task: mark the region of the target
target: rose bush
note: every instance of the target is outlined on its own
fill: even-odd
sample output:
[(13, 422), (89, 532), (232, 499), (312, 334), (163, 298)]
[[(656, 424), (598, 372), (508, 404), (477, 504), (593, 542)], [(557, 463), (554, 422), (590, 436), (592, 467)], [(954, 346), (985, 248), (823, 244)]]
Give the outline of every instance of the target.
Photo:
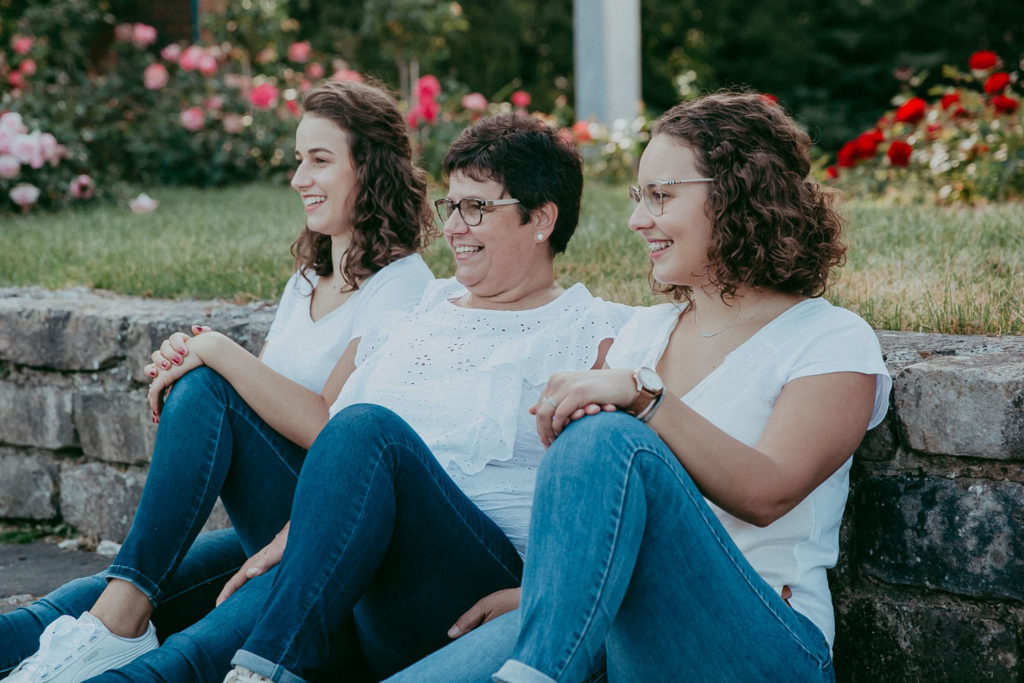
[(944, 203), (970, 203), (980, 201), (1024, 198), (1024, 112), (1020, 110), (1021, 87), (1019, 70), (1006, 68), (998, 55), (990, 51), (977, 51), (967, 59), (968, 71), (946, 66), (943, 71), (944, 83), (932, 89), (923, 96), (905, 92), (894, 99), (895, 109), (882, 116), (875, 127), (843, 145), (836, 156), (835, 164), (825, 169), (825, 177), (852, 196), (876, 196), (895, 202), (916, 201), (936, 201)]

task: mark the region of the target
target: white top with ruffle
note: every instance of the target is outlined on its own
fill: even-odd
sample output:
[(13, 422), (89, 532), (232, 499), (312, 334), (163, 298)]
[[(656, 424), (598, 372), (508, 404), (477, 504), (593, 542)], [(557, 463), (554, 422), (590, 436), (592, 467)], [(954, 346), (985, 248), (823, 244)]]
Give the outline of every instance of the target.
[(388, 315), (359, 342), (355, 369), (329, 411), (332, 416), (345, 406), (364, 402), (382, 405), (396, 412), (418, 433), (447, 472), (474, 503), (493, 518), (522, 554), (525, 550), (536, 470), (544, 450), (528, 408), (536, 402), (549, 376), (555, 371), (587, 369), (595, 364), (600, 342), (613, 337), (634, 309), (594, 298), (583, 284), (576, 284), (547, 305), (527, 310), (494, 310), (461, 307), (452, 302), (467, 291), (451, 278), (430, 283), (414, 312), (405, 316)]

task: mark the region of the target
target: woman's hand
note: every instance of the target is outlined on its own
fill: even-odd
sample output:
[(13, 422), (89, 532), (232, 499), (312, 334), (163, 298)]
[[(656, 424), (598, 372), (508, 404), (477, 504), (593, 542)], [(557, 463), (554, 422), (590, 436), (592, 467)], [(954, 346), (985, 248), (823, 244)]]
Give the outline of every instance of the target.
[(636, 396), (636, 386), (630, 370), (599, 369), (599, 370), (560, 372), (552, 375), (536, 404), (529, 411), (536, 416), (538, 433), (542, 442), (548, 447), (569, 422), (602, 411), (612, 411), (630, 404)]
[(521, 588), (499, 590), (481, 599), (462, 615), (448, 631), (448, 636), (453, 639), (457, 638), (485, 623), (503, 614), (518, 608), (521, 596)]
[[(153, 379), (148, 396), (155, 423), (159, 422), (159, 417), (164, 400), (173, 383), (190, 371), (204, 364), (198, 353), (190, 353), (188, 342), (193, 337), (184, 333), (174, 333), (162, 343), (159, 349), (151, 354), (152, 363), (145, 365), (144, 372)], [(192, 331), (195, 336), (211, 329), (193, 324)]]
[(216, 599), (215, 605), (219, 605), (227, 599), (248, 580), (264, 573), (280, 562), (286, 545), (290, 521), (274, 538), (270, 543), (247, 560), (237, 572), (228, 581)]

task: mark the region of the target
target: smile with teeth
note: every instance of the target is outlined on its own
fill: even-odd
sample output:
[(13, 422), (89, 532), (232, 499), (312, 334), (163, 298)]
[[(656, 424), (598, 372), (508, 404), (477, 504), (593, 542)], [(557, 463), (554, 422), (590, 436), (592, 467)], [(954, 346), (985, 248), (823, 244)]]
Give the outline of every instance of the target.
[(672, 245), (674, 242), (667, 240), (665, 241), (654, 241), (648, 243), (648, 249), (649, 253), (651, 253), (665, 249)]
[(303, 198), (303, 203), (307, 208), (313, 206), (320, 204), (326, 201), (326, 196), (308, 196)]
[(484, 248), (480, 246), (461, 245), (455, 247), (454, 250), (456, 254), (465, 254), (474, 253), (483, 249)]

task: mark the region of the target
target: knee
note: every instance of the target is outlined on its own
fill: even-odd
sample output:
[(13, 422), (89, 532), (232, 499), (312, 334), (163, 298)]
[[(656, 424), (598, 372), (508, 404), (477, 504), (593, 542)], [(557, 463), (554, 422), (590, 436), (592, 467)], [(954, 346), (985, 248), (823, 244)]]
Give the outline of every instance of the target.
[(234, 391), (230, 383), (215, 371), (205, 366), (200, 366), (186, 374), (174, 383), (165, 403), (164, 412), (173, 411), (179, 406), (193, 409), (198, 405), (202, 405), (212, 401), (224, 405), (227, 401), (228, 392)]
[(565, 428), (545, 454), (544, 462), (550, 461), (554, 464), (568, 460), (574, 463), (581, 463), (587, 467), (608, 462), (610, 458), (627, 455), (644, 443), (651, 440), (660, 441), (655, 433), (635, 418), (621, 411), (601, 413), (574, 421)]
[(360, 403), (347, 406), (332, 417), (316, 439), (316, 443), (356, 443), (381, 434), (386, 434), (407, 426), (403, 419), (389, 409), (375, 404)]

